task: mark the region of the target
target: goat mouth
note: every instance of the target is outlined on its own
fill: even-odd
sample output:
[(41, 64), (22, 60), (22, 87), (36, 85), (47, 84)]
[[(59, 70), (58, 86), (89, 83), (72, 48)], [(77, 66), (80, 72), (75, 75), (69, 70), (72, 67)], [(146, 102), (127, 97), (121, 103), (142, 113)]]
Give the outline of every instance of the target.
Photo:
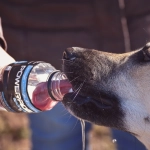
[(64, 96), (63, 101), (63, 103), (70, 103), (70, 105), (77, 105), (75, 106), (80, 107), (87, 104), (92, 104), (96, 106), (97, 108), (102, 109), (109, 109), (113, 107), (113, 105), (111, 101), (109, 100), (101, 100), (101, 99), (99, 100), (88, 96), (84, 96), (80, 94), (76, 95), (74, 94), (76, 93), (68, 93)]

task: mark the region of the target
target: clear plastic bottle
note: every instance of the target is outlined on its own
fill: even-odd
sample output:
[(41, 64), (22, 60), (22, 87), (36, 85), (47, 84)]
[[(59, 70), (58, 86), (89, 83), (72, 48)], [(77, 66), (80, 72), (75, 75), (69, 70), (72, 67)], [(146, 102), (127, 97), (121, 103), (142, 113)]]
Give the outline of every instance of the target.
[(51, 64), (43, 62), (33, 61), (35, 62), (19, 61), (21, 62), (16, 62), (5, 67), (1, 73), (0, 82), (0, 102), (1, 106), (0, 108), (8, 111), (15, 112), (24, 112), (28, 113), (44, 111), (46, 110), (50, 110), (57, 102), (62, 100), (64, 95), (67, 93), (72, 91), (72, 87), (65, 74), (54, 68)]

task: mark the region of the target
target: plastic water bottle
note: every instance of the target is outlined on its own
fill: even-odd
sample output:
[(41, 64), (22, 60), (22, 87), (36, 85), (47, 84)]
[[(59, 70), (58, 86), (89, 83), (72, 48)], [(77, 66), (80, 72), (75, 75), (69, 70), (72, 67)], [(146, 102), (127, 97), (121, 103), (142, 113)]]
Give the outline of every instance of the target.
[(35, 112), (35, 113), (47, 110), (50, 110), (57, 102), (62, 100), (64, 95), (72, 90), (72, 87), (65, 74), (54, 68), (51, 64), (43, 62), (37, 61), (28, 62), (26, 61), (21, 61), (10, 64), (3, 69), (2, 68), (0, 79), (0, 109), (6, 110), (12, 112), (23, 112), (30, 113)]

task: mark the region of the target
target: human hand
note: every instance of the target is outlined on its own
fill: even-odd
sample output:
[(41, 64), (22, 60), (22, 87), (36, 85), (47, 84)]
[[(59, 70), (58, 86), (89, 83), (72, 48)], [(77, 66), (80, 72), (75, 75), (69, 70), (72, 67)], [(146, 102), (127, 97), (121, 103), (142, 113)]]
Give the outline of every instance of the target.
[[(1, 79), (1, 72), (4, 67), (16, 61), (14, 60), (16, 59), (12, 58), (0, 45), (0, 81)], [(0, 110), (4, 110), (3, 107), (3, 105), (1, 108), (0, 106)], [(1, 96), (0, 98), (1, 100)], [(1, 103), (0, 105), (1, 106)]]

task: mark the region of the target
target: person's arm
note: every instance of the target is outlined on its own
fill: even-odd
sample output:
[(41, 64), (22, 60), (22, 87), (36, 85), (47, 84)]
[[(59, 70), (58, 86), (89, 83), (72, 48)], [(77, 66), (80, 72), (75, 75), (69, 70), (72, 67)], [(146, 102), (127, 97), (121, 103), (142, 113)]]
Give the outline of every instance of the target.
[(0, 70), (9, 64), (15, 62), (15, 59), (10, 56), (5, 50), (4, 52), (4, 50), (0, 45)]
[(7, 65), (14, 62), (15, 61), (14, 58), (13, 58), (6, 52), (7, 48), (7, 45), (5, 40), (3, 34), (1, 23), (1, 17), (0, 19), (0, 70)]

